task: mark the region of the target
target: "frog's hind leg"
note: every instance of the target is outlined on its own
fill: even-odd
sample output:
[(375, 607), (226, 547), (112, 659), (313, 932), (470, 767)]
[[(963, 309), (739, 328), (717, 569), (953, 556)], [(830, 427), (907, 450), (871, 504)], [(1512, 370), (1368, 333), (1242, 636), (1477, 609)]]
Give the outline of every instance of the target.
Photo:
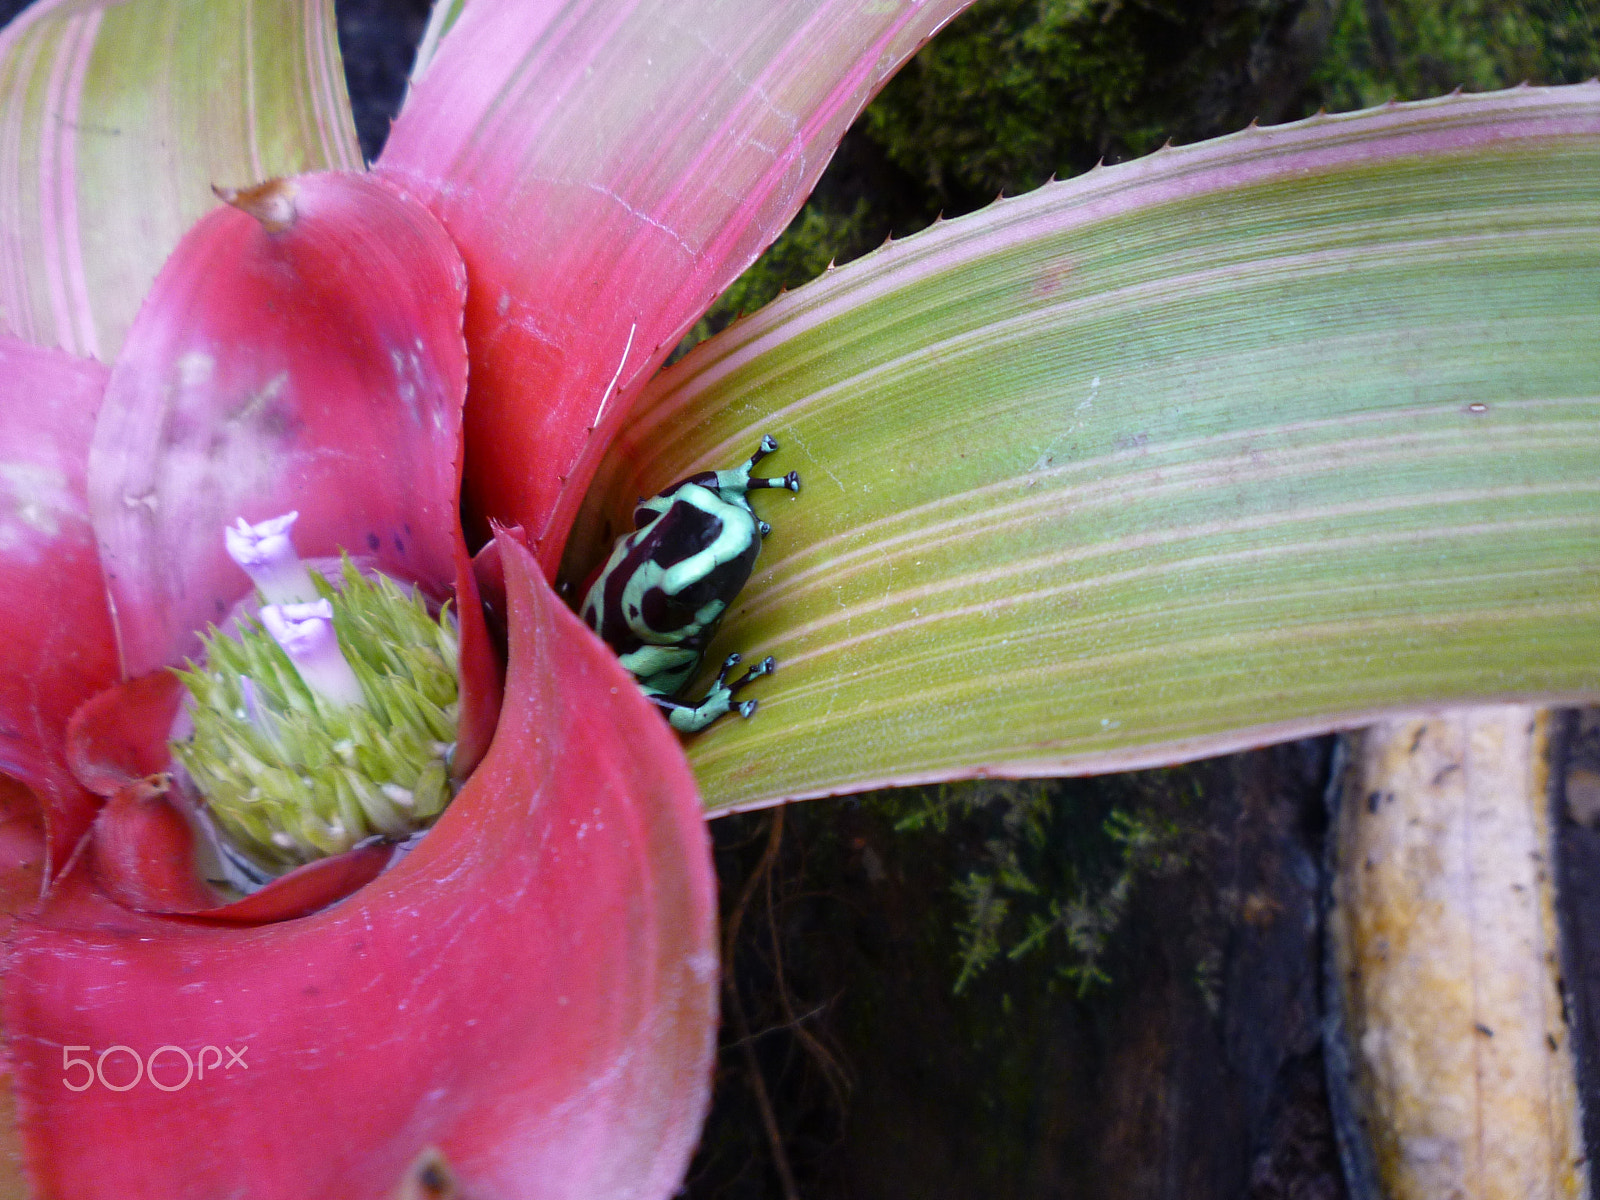
[[(753, 666), (739, 679), (728, 687), (729, 693), (736, 693), (758, 678), (773, 673), (776, 667), (776, 659), (769, 655)], [(745, 701), (738, 706), (742, 716), (748, 717), (755, 710), (756, 701)], [(719, 686), (731, 665), (736, 665), (736, 660), (724, 664), (723, 671), (718, 680)], [(734, 655), (730, 659), (737, 660), (738, 656)]]
[(797, 493), (800, 489), (800, 481), (797, 471), (792, 470), (782, 478), (750, 478), (745, 486), (747, 490), (762, 488), (784, 489)]
[(766, 457), (778, 449), (780, 444), (769, 434), (764, 434), (756, 450), (741, 470), (747, 475)]
[(742, 466), (735, 470), (715, 472), (717, 489), (736, 494), (756, 489), (783, 489), (798, 493), (800, 489), (800, 481), (797, 471), (792, 471), (780, 478), (752, 478), (751, 473), (762, 460), (780, 447), (772, 435), (764, 435), (758, 448)]
[(741, 655), (733, 653), (725, 659), (706, 697), (695, 705), (656, 695), (648, 696), (650, 700), (667, 711), (669, 723), (681, 733), (699, 732), (730, 711), (737, 711), (741, 717), (748, 719), (756, 710), (758, 701), (752, 700), (734, 703), (733, 695), (756, 679), (775, 670), (775, 659), (769, 656), (752, 667), (736, 682), (729, 684), (726, 677), (741, 660)]

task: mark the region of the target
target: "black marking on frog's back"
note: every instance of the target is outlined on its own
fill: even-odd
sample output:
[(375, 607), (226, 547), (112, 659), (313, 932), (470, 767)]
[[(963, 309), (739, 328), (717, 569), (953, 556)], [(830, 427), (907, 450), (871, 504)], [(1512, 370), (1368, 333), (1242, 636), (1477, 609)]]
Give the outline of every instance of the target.
[(674, 503), (650, 525), (645, 539), (651, 545), (650, 560), (659, 566), (668, 567), (710, 547), (723, 531), (724, 521), (717, 515), (689, 503)]

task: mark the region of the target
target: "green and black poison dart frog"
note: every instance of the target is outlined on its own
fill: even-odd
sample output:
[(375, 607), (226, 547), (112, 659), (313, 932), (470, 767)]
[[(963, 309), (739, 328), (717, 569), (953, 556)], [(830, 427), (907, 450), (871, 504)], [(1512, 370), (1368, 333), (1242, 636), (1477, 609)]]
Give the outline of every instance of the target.
[(776, 661), (769, 655), (732, 684), (726, 678), (741, 657), (736, 653), (726, 658), (708, 695), (696, 704), (675, 699), (696, 673), (722, 616), (749, 578), (769, 525), (755, 516), (747, 493), (757, 488), (781, 488), (798, 493), (801, 484), (795, 470), (780, 478), (751, 478), (752, 469), (779, 446), (769, 434), (748, 461), (736, 470), (699, 472), (638, 503), (634, 511), (635, 531), (619, 537), (608, 559), (593, 578), (580, 609), (581, 618), (611, 646), (649, 699), (664, 709), (673, 728), (685, 733), (700, 731), (731, 709), (748, 719), (758, 707), (754, 699), (734, 704), (733, 696), (753, 680), (774, 670)]

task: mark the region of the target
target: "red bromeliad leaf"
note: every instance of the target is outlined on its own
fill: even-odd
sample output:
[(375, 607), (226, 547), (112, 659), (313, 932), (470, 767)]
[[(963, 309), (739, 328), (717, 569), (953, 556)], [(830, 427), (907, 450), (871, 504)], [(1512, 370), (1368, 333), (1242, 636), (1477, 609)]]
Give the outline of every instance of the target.
[(168, 740), (185, 692), (181, 679), (170, 671), (159, 670), (97, 693), (74, 712), (67, 727), (66, 762), (76, 780), (98, 796), (110, 797), (128, 783), (165, 771), (170, 763)]
[[(201, 920), (242, 925), (260, 925), (310, 915), (347, 896), (376, 878), (394, 861), (398, 849), (391, 843), (370, 843), (355, 847), (343, 853), (311, 862), (275, 879), (258, 890), (236, 901), (217, 907), (200, 906), (189, 911), (189, 915)], [(100, 832), (97, 826), (94, 848), (100, 848)]]
[[(42, 1193), (80, 1198), (187, 1195), (385, 1197), (424, 1146), (438, 1145), (473, 1198), (664, 1197), (675, 1188), (697, 1133), (708, 1090), (715, 993), (713, 878), (695, 788), (675, 740), (612, 657), (555, 598), (520, 545), (504, 548), (512, 648), (506, 712), (488, 757), (430, 834), (406, 860), (342, 904), (306, 919), (241, 930), (131, 914), (66, 885), (42, 916), (22, 923), (5, 970), (5, 1009), (32, 1170)], [(126, 1086), (141, 1055), (146, 1076), (122, 1093), (96, 1082), (80, 1093), (85, 1067), (64, 1068), (64, 1054), (94, 1064), (114, 1045), (100, 1065), (110, 1086)], [(183, 1052), (208, 1067), (187, 1080)]]
[(194, 835), (189, 823), (155, 786), (138, 780), (116, 792), (98, 812), (88, 850), (96, 884), (108, 896), (127, 907), (147, 911), (189, 913), (218, 907), (216, 899), (194, 870)]
[[(20, 783), (0, 774), (0, 911), (11, 913), (35, 904), (40, 896), (44, 867), (44, 837), (38, 804), (33, 794)], [(0, 1196), (5, 1196), (4, 1144), (8, 1139), (0, 1132)], [(0, 1129), (8, 1128), (12, 1122), (0, 1120)], [(0, 1086), (0, 1091), (9, 1095), (9, 1086)]]
[[(12, 913), (34, 905), (40, 897), (46, 862), (44, 831), (37, 797), (20, 783), (0, 773), (0, 911)], [(0, 1200), (30, 1200), (32, 1193), (26, 1181), (13, 1081), (9, 1067), (0, 1068)]]
[(95, 363), (0, 337), (0, 545), (0, 595), (5, 601), (6, 636), (0, 639), (0, 772), (25, 782), (38, 797), (46, 815), (53, 863), (59, 867), (92, 818), (95, 800), (64, 770), (63, 739), (68, 718), (81, 701), (113, 682), (116, 666), (112, 630), (97, 562), (85, 490), (86, 449), (105, 382), (106, 370)]
[(239, 200), (261, 216), (228, 207), (214, 212), (192, 230), (163, 269), (113, 369), (90, 456), (90, 503), (128, 676), (136, 676), (196, 653), (200, 629), (223, 618), (250, 584), (224, 550), (223, 527), (240, 518), (256, 521), (298, 509), (293, 541), (302, 556), (369, 555), (391, 572), (443, 592), (457, 574), (460, 415), (467, 367), (460, 328), (464, 276), (450, 240), (423, 208), (364, 176), (325, 174), (280, 181)]
[[(199, 920), (130, 911), (95, 891), (90, 871), (71, 872), (7, 943), (4, 1013), (33, 1182), (44, 1195), (386, 1196), (423, 1147), (440, 1146), (471, 1196), (666, 1196), (680, 1179), (706, 1104), (716, 990), (711, 871), (694, 787), (675, 740), (610, 657), (554, 599), (524, 548), (502, 552), (511, 659), (510, 710), (486, 760), (417, 851), (340, 904), (302, 919), (245, 911), (266, 892)], [(464, 274), (450, 240), (419, 205), (367, 178), (311, 176), (243, 198), (254, 217), (223, 209), (185, 236), (123, 343), (93, 444), (93, 515), (130, 688), (196, 648), (195, 632), (249, 588), (222, 551), (222, 524), (299, 508), (296, 542), (308, 556), (346, 548), (443, 593), (454, 578), (464, 622), (461, 761), (489, 739), (471, 698), (499, 696), (456, 515), (465, 360), (460, 321)], [(286, 169), (219, 170), (206, 138), (213, 127), (238, 151), (229, 115), (241, 103), (252, 167), (267, 159), (254, 124), (258, 77), (285, 65), (256, 59), (251, 19), (327, 35), (323, 0), (174, 0), (138, 5), (51, 4), (0, 40), (0, 91), (10, 88), (23, 137), (0, 138), (0, 152), (39, 157), (39, 180), (0, 194), (0, 321), (21, 321), (28, 336), (111, 357), (148, 278), (195, 214), (194, 180), (244, 184)], [(115, 774), (156, 764), (162, 721), (101, 731), (86, 773), (112, 789), (92, 857), (101, 877), (149, 886), (122, 899), (185, 908), (202, 902), (180, 871), (187, 837), (149, 776)], [(242, 13), (244, 55), (219, 58), (220, 79), (112, 29), (156, 31), (188, 54), (190, 26), (223, 32)], [(0, 830), (7, 894), (37, 895), (37, 829), (11, 820)], [(66, 715), (33, 708), (56, 740), (41, 749), (22, 739), (0, 770), (58, 769)], [(101, 687), (116, 673), (93, 541), (83, 538), (101, 630)], [(61, 1056), (116, 1050), (93, 1087), (77, 1093)], [(186, 78), (227, 94), (209, 115), (178, 84)], [(79, 112), (123, 126), (103, 147)], [(112, 1089), (136, 1052), (144, 1080), (125, 1092)], [(150, 139), (141, 104), (177, 117)], [(0, 580), (8, 597), (30, 582), (9, 559)], [(227, 927), (210, 918), (279, 923)]]
[(112, 795), (96, 817), (88, 853), (96, 888), (125, 907), (144, 912), (185, 915), (214, 922), (257, 925), (303, 917), (322, 909), (371, 882), (393, 861), (395, 846), (383, 843), (366, 844), (301, 866), (238, 900), (218, 906), (216, 895), (199, 879), (194, 868), (194, 833), (189, 822), (169, 798), (166, 787), (135, 780)]
[(454, 782), (464, 782), (486, 753), (497, 724), (504, 687), (502, 664), (504, 652), (503, 639), (491, 639), (477, 573), (466, 548), (458, 514), (452, 524), (456, 603), (460, 634), (458, 668), (460, 702), (456, 746), (451, 769)]
[(365, 177), (325, 175), (273, 182), (233, 198), (239, 209), (216, 212), (187, 237), (158, 281), (114, 369), (91, 458), (97, 528), (131, 681), (84, 705), (73, 725), (70, 748), (76, 777), (108, 801), (97, 821), (92, 867), (106, 893), (133, 909), (252, 921), (301, 916), (369, 881), (388, 861), (388, 851), (355, 851), (296, 870), (239, 904), (220, 907), (192, 875), (189, 827), (167, 797), (168, 736), (182, 690), (162, 666), (194, 652), (196, 630), (221, 618), (251, 585), (223, 548), (221, 530), (231, 520), (300, 511), (293, 539), (307, 557), (353, 550), (441, 595), (452, 578), (460, 585), (463, 714), (455, 764), (464, 779), (488, 748), (502, 689), (456, 515), (465, 360), (460, 333), (461, 269), (447, 237), (427, 211)]
[(277, 175), (361, 165), (341, 72), (330, 0), (164, 0), (158, 3), (111, 0), (40, 0), (0, 33), (0, 329), (29, 341), (111, 361), (159, 266), (192, 223), (215, 205), (211, 184), (247, 185)]
[(439, 215), (462, 250), (470, 280), (466, 325), (473, 366), (468, 422), (468, 500), (478, 516), (524, 525), (548, 573), (558, 564), (567, 527), (598, 458), (642, 386), (688, 327), (796, 213), (850, 122), (889, 75), (969, 0), (795, 0), (754, 7), (742, 0), (582, 0), (564, 5), (507, 0), (476, 0), (443, 11), (432, 33), (453, 20), (436, 51), (430, 50), (377, 169), (403, 181)]

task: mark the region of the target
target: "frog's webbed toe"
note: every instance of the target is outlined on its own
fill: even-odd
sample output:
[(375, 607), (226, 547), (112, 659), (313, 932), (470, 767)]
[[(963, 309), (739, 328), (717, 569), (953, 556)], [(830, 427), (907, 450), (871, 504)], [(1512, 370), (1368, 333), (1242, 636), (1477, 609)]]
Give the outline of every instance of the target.
[(774, 671), (777, 661), (770, 655), (754, 665), (736, 681), (729, 683), (726, 677), (743, 658), (739, 653), (733, 653), (726, 658), (705, 698), (694, 704), (659, 696), (651, 696), (652, 701), (667, 711), (669, 723), (680, 732), (691, 733), (705, 729), (720, 717), (734, 710), (746, 720), (756, 712), (757, 701), (750, 700), (734, 703), (734, 695), (753, 681)]

